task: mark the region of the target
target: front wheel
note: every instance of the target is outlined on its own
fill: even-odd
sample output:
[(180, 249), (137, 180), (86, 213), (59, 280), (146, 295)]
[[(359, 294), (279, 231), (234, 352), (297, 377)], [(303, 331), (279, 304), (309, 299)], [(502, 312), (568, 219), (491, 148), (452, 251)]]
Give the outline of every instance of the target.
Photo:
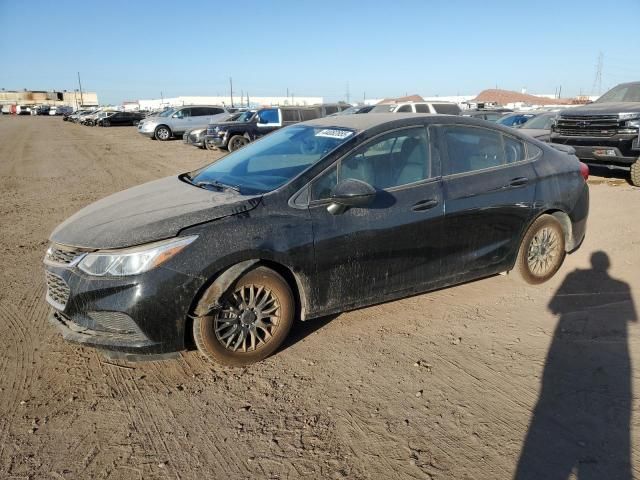
[(228, 148), (229, 152), (232, 152), (241, 148), (250, 142), (249, 141), (246, 137), (245, 137), (241, 135), (233, 135), (229, 140), (227, 148)]
[(106, 120), (102, 122), (102, 126), (105, 127), (110, 127), (110, 121), (109, 121)]
[(168, 141), (171, 136), (171, 132), (168, 127), (164, 126), (158, 126), (155, 130), (154, 136), (157, 140), (164, 141)]
[(515, 270), (526, 283), (535, 285), (543, 283), (550, 279), (560, 269), (565, 257), (565, 244), (564, 233), (561, 225), (557, 219), (550, 215), (543, 215), (536, 219), (527, 231), (521, 243), (516, 262)]
[(640, 158), (639, 158), (632, 164), (630, 172), (630, 178), (632, 185), (639, 187), (640, 187)]
[(219, 300), (220, 308), (209, 316), (195, 317), (193, 327), (194, 340), (200, 352), (213, 361), (227, 366), (242, 366), (260, 361), (272, 354), (283, 342), (287, 336), (294, 321), (295, 305), (292, 291), (286, 281), (277, 273), (265, 267), (259, 267), (242, 276), (228, 292)]

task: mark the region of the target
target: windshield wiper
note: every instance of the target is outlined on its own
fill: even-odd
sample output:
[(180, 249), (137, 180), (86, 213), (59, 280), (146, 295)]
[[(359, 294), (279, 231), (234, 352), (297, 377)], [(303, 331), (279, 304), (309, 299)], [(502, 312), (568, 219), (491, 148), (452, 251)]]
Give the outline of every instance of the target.
[(196, 183), (195, 182), (195, 186), (203, 188), (206, 187), (213, 187), (221, 191), (226, 190), (232, 190), (240, 194), (240, 187), (236, 185), (231, 185), (220, 182), (216, 180), (212, 180), (210, 181), (200, 181)]

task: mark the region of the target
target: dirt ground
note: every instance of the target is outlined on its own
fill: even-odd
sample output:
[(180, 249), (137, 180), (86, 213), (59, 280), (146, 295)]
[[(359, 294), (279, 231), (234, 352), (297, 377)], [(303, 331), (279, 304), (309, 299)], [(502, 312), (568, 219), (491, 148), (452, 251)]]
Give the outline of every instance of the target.
[[(226, 369), (210, 363), (193, 350), (173, 361), (135, 363), (111, 362), (95, 350), (67, 344), (47, 321), (42, 262), (49, 232), (70, 214), (100, 197), (140, 183), (198, 167), (214, 159), (216, 154), (183, 145), (181, 141), (159, 143), (138, 135), (133, 128), (93, 128), (64, 123), (59, 117), (0, 117), (0, 479), (198, 479), (203, 478), (512, 479), (521, 457), (519, 478), (579, 478), (640, 478), (640, 368), (640, 331), (637, 310), (640, 299), (640, 191), (619, 178), (592, 177), (590, 218), (587, 239), (551, 282), (537, 287), (524, 286), (505, 275), (299, 325), (284, 349), (264, 362), (244, 369)], [(605, 252), (610, 262), (608, 273), (601, 253), (590, 259), (597, 252)]]

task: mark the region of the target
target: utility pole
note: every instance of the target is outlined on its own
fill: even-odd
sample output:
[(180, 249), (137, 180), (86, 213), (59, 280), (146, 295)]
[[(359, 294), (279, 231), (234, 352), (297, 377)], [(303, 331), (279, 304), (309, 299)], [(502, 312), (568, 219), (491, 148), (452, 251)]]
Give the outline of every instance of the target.
[(232, 77), (229, 78), (230, 84), (230, 91), (231, 105), (232, 109), (234, 107), (233, 98), (233, 90)]
[(559, 87), (558, 96), (558, 98), (561, 98), (562, 86), (561, 84)]
[(164, 102), (163, 97), (163, 93), (162, 91), (160, 92), (161, 96), (161, 106), (160, 104), (161, 108)]
[(82, 87), (81, 85), (80, 74), (78, 71), (78, 77), (79, 87), (81, 99), (81, 104), (84, 105), (83, 96)]
[(603, 62), (604, 56), (602, 52), (599, 52), (596, 68), (595, 76), (593, 85), (592, 89), (592, 93), (597, 93), (598, 95), (601, 93), (602, 85), (602, 76)]
[(347, 80), (346, 87), (346, 102), (347, 104), (350, 103), (350, 94), (349, 83)]
[(241, 102), (240, 106), (242, 109), (243, 105), (244, 99), (244, 94), (242, 88), (241, 90)]

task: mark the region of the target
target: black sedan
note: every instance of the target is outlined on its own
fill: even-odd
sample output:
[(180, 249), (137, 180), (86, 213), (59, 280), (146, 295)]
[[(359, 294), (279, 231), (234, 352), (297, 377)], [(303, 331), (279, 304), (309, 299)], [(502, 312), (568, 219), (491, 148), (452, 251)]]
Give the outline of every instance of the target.
[(561, 151), (510, 129), (459, 116), (366, 114), (317, 119), (283, 128), (199, 170), (154, 181), (107, 197), (79, 211), (55, 229), (44, 262), (52, 320), (67, 339), (117, 353), (122, 357), (139, 354), (175, 354), (193, 339), (201, 352), (212, 360), (229, 365), (243, 365), (263, 359), (280, 347), (295, 320), (307, 320), (510, 271), (533, 285), (549, 280), (561, 266), (566, 254), (578, 248), (584, 238), (588, 212), (587, 170), (568, 149)]
[(135, 126), (144, 118), (144, 114), (137, 112), (117, 112), (108, 116), (101, 118), (97, 120), (96, 125), (105, 127), (116, 126)]

